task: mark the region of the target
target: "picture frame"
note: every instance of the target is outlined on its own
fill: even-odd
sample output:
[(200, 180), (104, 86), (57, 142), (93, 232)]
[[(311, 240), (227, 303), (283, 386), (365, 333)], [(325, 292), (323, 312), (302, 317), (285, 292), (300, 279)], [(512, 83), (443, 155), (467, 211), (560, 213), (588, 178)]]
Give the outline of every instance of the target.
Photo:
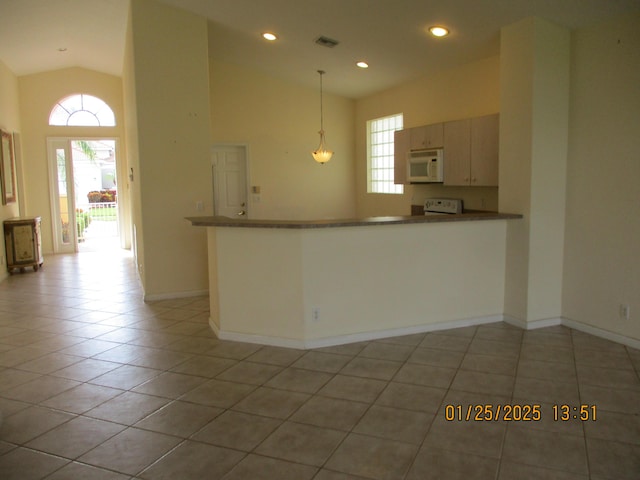
[(15, 163), (15, 154), (13, 140), (13, 134), (1, 130), (0, 168), (0, 173), (2, 192), (2, 204), (5, 205), (16, 202), (16, 186)]

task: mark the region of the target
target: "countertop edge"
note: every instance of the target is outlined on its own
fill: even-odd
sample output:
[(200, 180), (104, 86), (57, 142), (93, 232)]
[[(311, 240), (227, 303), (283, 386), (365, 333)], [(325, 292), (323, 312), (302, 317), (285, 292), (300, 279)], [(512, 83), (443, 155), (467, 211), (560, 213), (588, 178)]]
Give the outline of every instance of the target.
[(217, 216), (185, 217), (193, 226), (216, 227), (265, 228), (303, 229), (320, 228), (353, 227), (360, 226), (441, 223), (469, 221), (504, 220), (524, 218), (522, 214), (517, 214), (493, 212), (480, 212), (476, 212), (448, 215), (434, 215), (424, 216), (420, 215), (408, 216), (387, 216), (345, 219), (312, 220), (306, 221), (286, 220), (250, 219), (236, 219), (228, 217)]

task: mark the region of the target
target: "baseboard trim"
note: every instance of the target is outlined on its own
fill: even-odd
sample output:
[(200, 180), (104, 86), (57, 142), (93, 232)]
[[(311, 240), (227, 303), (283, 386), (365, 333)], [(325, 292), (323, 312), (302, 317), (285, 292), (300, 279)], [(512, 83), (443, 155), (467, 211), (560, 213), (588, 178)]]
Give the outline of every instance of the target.
[(219, 338), (220, 331), (217, 325), (209, 315), (209, 317), (208, 322), (210, 327), (215, 335), (215, 336)]
[(627, 337), (623, 335), (612, 332), (596, 327), (566, 318), (562, 318), (562, 325), (598, 337), (634, 348), (640, 350), (640, 340)]
[(298, 349), (304, 349), (306, 348), (302, 340), (290, 339), (286, 338), (266, 336), (260, 335), (246, 334), (235, 332), (228, 332), (220, 329), (210, 316), (209, 319), (209, 324), (211, 329), (218, 339), (240, 342), (282, 347)]
[(527, 322), (527, 321), (514, 317), (508, 315), (504, 315), (503, 318), (505, 322), (509, 324), (520, 328), (524, 330), (533, 330), (553, 326), (557, 326), (562, 325), (562, 318), (560, 317), (551, 318), (532, 321)]
[(196, 290), (194, 291), (176, 292), (160, 294), (143, 294), (143, 301), (146, 302), (184, 298), (204, 296), (209, 296), (209, 290)]
[(640, 340), (627, 337), (623, 335), (612, 332), (564, 317), (559, 317), (539, 320), (527, 322), (512, 316), (504, 315), (505, 322), (525, 330), (533, 330), (535, 329), (561, 325), (601, 338), (628, 346), (636, 349), (640, 349)]
[(250, 334), (221, 330), (216, 323), (209, 317), (209, 324), (217, 338), (224, 340), (300, 349), (313, 349), (387, 338), (466, 327), (502, 322), (503, 315), (490, 316), (458, 320), (393, 329), (379, 330), (312, 339), (297, 339)]
[(625, 345), (640, 350), (640, 340), (638, 340), (563, 317), (545, 319), (529, 322), (524, 322), (514, 317), (503, 315), (490, 316), (474, 318), (392, 329), (305, 340), (240, 333), (221, 330), (213, 320), (209, 317), (209, 325), (216, 337), (223, 340), (299, 349), (313, 349), (387, 338), (473, 326), (504, 322), (526, 330), (530, 330), (561, 325), (611, 341)]
[(521, 319), (507, 315), (503, 315), (503, 321), (508, 324), (526, 330), (526, 324), (527, 322)]

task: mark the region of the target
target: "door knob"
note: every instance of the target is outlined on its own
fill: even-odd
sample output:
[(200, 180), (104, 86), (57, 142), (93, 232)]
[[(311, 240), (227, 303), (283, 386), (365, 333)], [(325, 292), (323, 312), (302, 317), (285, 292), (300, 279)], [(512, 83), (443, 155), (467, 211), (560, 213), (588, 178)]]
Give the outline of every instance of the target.
[(243, 216), (246, 215), (246, 211), (244, 210), (242, 210), (236, 214), (239, 216)]

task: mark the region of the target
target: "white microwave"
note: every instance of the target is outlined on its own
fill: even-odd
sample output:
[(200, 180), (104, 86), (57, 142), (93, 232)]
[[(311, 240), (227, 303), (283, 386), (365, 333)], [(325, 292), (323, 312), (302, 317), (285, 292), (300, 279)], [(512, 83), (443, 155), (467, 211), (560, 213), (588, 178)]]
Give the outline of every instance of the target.
[(410, 183), (443, 183), (443, 149), (439, 149), (419, 150), (414, 150), (407, 153), (407, 181)]

